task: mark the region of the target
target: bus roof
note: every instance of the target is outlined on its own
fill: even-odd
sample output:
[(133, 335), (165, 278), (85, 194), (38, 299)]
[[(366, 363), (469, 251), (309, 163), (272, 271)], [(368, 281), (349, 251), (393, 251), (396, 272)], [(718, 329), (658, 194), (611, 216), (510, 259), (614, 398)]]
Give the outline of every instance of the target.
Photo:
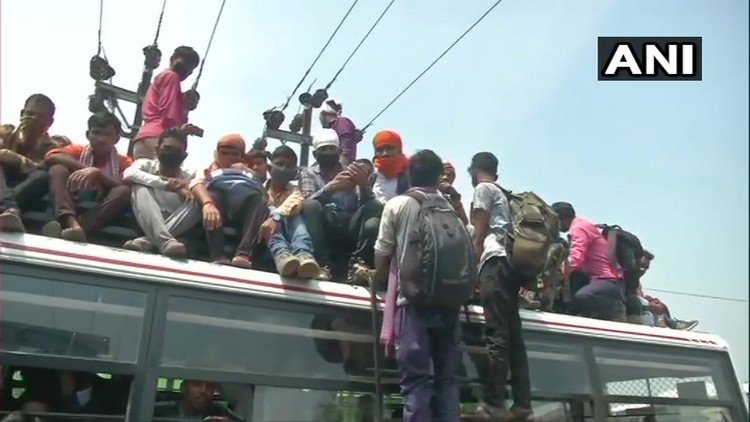
[[(0, 233), (0, 259), (4, 261), (23, 263), (30, 265), (121, 277), (149, 283), (159, 283), (195, 289), (204, 289), (308, 303), (370, 310), (370, 295), (366, 288), (346, 284), (314, 280), (298, 280), (282, 278), (278, 274), (218, 265), (200, 261), (182, 261), (170, 259), (159, 255), (146, 254), (92, 244), (85, 244), (28, 234)], [(726, 342), (716, 335), (621, 323), (543, 312), (522, 310), (521, 315), (524, 328), (528, 330), (685, 347), (728, 351)], [(468, 317), (473, 321), (483, 321), (482, 310), (480, 306), (469, 306)]]

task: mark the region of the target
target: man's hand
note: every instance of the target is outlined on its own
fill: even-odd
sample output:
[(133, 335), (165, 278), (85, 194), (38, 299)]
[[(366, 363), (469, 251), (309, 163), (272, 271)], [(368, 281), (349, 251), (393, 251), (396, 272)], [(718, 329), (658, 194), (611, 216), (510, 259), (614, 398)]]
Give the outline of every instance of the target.
[(168, 188), (173, 191), (179, 194), (182, 190), (186, 190), (188, 187), (188, 183), (184, 181), (174, 178), (169, 178), (166, 180), (167, 186)]
[(176, 193), (186, 201), (190, 201), (191, 202), (195, 200), (194, 195), (189, 189), (185, 188), (178, 191)]
[(94, 183), (100, 178), (102, 174), (100, 169), (95, 167), (87, 167), (76, 171), (71, 174), (68, 180), (68, 187), (75, 189), (80, 187), (87, 183)]
[(356, 186), (355, 182), (352, 180), (352, 176), (350, 175), (349, 171), (341, 171), (333, 180), (333, 189), (336, 191), (351, 190)]
[(363, 164), (354, 162), (356, 163), (349, 164), (348, 171), (351, 179), (356, 185), (364, 188), (369, 186), (370, 182), (369, 173), (367, 169)]
[(203, 136), (204, 130), (199, 127), (190, 123), (185, 123), (180, 129), (189, 135), (193, 135), (201, 137)]
[(260, 228), (260, 233), (262, 238), (267, 242), (272, 236), (278, 232), (280, 228), (280, 224), (271, 218), (267, 218), (263, 223)]
[(252, 172), (252, 170), (243, 163), (239, 162), (231, 165), (231, 168), (237, 170), (248, 172)]
[(205, 229), (211, 231), (220, 228), (222, 225), (221, 216), (219, 211), (215, 205), (210, 202), (208, 202), (203, 205), (203, 224)]

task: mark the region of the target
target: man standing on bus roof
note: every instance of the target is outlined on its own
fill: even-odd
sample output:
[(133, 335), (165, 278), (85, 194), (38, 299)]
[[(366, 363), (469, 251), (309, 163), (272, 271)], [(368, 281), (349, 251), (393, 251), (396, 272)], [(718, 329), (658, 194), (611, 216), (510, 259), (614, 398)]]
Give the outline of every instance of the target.
[[(479, 264), (480, 294), (484, 311), (486, 345), (489, 357), (489, 365), (485, 389), (484, 402), (477, 411), (465, 419), (473, 421), (524, 421), (532, 418), (529, 370), (519, 311), (519, 295), (522, 279), (511, 267), (505, 245), (511, 230), (511, 217), (508, 199), (498, 183), (498, 159), (491, 152), (480, 152), (473, 156), (469, 170), (475, 190), (470, 215), (471, 222), (475, 229), (474, 238), (475, 253), (480, 257)], [(509, 411), (504, 407), (509, 368), (512, 375), (512, 385), (514, 404)]]
[(170, 59), (170, 67), (157, 75), (148, 90), (143, 103), (142, 114), (144, 122), (135, 139), (134, 152), (134, 158), (156, 158), (158, 140), (163, 133), (170, 128), (179, 127), (191, 135), (201, 136), (203, 132), (200, 128), (188, 123), (188, 108), (187, 100), (197, 102), (197, 98), (187, 98), (181, 89), (181, 82), (191, 75), (200, 62), (199, 55), (192, 47), (180, 46), (174, 52)]
[[(130, 204), (130, 188), (123, 183), (122, 172), (133, 163), (130, 157), (119, 155), (115, 146), (121, 136), (121, 124), (117, 117), (107, 111), (94, 114), (89, 118), (87, 136), (90, 145), (86, 146), (76, 144), (51, 150), (46, 154), (45, 163), (49, 166), (50, 180), (50, 192), (54, 201), (57, 220), (49, 223), (42, 229), (46, 236), (59, 237), (69, 240), (85, 242), (89, 234), (104, 227), (110, 222), (123, 214)], [(89, 199), (99, 202), (97, 206), (79, 217), (77, 213), (76, 202), (82, 199)]]
[(357, 152), (357, 142), (362, 139), (358, 139), (355, 124), (349, 119), (342, 116), (343, 105), (335, 99), (327, 99), (322, 105), (319, 117), (322, 128), (331, 128), (336, 132), (339, 139), (341, 152), (340, 159), (341, 164), (345, 166), (356, 160)]
[(194, 200), (188, 186), (195, 174), (182, 168), (182, 164), (187, 156), (187, 134), (175, 128), (167, 131), (160, 137), (157, 149), (157, 160), (144, 158), (136, 160), (124, 173), (124, 180), (133, 185), (131, 200), (135, 217), (146, 236), (127, 241), (123, 246), (125, 249), (148, 252), (155, 246), (165, 256), (183, 259), (186, 255), (186, 245), (175, 239), (194, 227), (201, 220), (201, 211)]
[(35, 200), (41, 197), (48, 189), (49, 176), (46, 170), (41, 169), (45, 154), (56, 146), (47, 133), (54, 120), (55, 106), (50, 98), (42, 94), (33, 94), (26, 101), (20, 115), (20, 122), (18, 126), (4, 125), (0, 128), (0, 170), (0, 230), (15, 231), (26, 231), (21, 219), (21, 212)]
[(566, 202), (558, 202), (551, 205), (560, 218), (561, 231), (570, 233), (570, 257), (571, 279), (583, 277), (590, 280), (574, 293), (571, 303), (571, 312), (577, 315), (613, 321), (625, 321), (624, 303), (625, 299), (625, 283), (622, 272), (618, 270), (610, 258), (609, 245), (603, 234), (602, 229), (592, 222), (577, 216), (573, 206)]

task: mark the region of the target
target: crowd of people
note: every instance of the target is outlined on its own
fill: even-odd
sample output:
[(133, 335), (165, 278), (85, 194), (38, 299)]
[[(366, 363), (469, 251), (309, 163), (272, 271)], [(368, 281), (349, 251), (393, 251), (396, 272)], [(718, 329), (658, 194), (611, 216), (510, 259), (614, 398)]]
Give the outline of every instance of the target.
[[(490, 152), (475, 153), (468, 170), (474, 187), (472, 206), (467, 214), (455, 185), (456, 169), (429, 149), (407, 156), (399, 133), (384, 129), (373, 136), (374, 160), (358, 158), (356, 129), (336, 100), (325, 101), (319, 115), (323, 128), (312, 137), (313, 165), (301, 168), (294, 150), (284, 145), (267, 152), (265, 142), (255, 142), (249, 149), (241, 134), (227, 134), (217, 141), (213, 162), (198, 172), (185, 168), (189, 135), (202, 136), (202, 129), (187, 122), (188, 110), (196, 106), (197, 98), (185, 98), (179, 85), (199, 64), (197, 53), (188, 47), (177, 48), (168, 69), (156, 77), (143, 103), (144, 124), (135, 139), (134, 157), (119, 154), (116, 146), (123, 132), (119, 119), (109, 112), (97, 112), (87, 120), (87, 145), (72, 144), (67, 137), (48, 135), (54, 121), (55, 105), (46, 95), (34, 94), (26, 100), (17, 126), (5, 125), (0, 132), (1, 230), (25, 232), (23, 213), (30, 204), (48, 193), (56, 216), (41, 229), (44, 235), (82, 242), (127, 212), (131, 212), (143, 234), (122, 244), (123, 249), (159, 253), (177, 260), (188, 256), (187, 241), (207, 243), (209, 262), (254, 269), (263, 255), (270, 256), (279, 275), (357, 283), (361, 269), (389, 294), (381, 340), (393, 347), (401, 372), (405, 420), (459, 420), (458, 383), (455, 372), (460, 358), (459, 306), (436, 306), (447, 298), (429, 299), (434, 292), (416, 294), (404, 266), (422, 260), (404, 260), (415, 248), (434, 250), (434, 265), (454, 259), (461, 272), (449, 277), (436, 270), (428, 277), (456, 298), (463, 297), (465, 281), (475, 283), (486, 317), (485, 337), (490, 361), (484, 404), (466, 420), (526, 420), (531, 417), (530, 381), (518, 307), (538, 308), (608, 320), (691, 329), (698, 323), (675, 320), (660, 300), (644, 295), (638, 281), (655, 257), (643, 248), (634, 258), (639, 264), (637, 271), (619, 261), (603, 227), (577, 215), (571, 203), (552, 203), (556, 232), (569, 232), (568, 240), (554, 239), (570, 258), (544, 270), (558, 275), (539, 285), (513, 263), (514, 211), (507, 191), (499, 183), (497, 156)], [(509, 370), (512, 376), (514, 405), (508, 409), (505, 404)], [(226, 246), (226, 227), (233, 227), (238, 239), (229, 250)], [(185, 238), (186, 233), (202, 224), (204, 239)], [(79, 213), (79, 201), (96, 201), (97, 207)], [(470, 267), (461, 266), (469, 256), (473, 257)], [(444, 239), (435, 230), (449, 232)], [(436, 236), (435, 245), (423, 245)]]

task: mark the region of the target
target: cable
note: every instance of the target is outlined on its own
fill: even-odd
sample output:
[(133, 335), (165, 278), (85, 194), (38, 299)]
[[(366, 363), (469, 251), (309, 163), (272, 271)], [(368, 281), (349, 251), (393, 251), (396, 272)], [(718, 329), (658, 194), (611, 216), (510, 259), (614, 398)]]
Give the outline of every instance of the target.
[(331, 81), (326, 85), (325, 90), (328, 90), (336, 80), (345, 67), (363, 44), (393, 4), (396, 0), (391, 0), (390, 2), (372, 26), (352, 52), (340, 68), (333, 77)]
[(101, 54), (102, 48), (102, 33), (103, 11), (103, 0), (100, 0), (99, 26), (98, 29), (98, 41), (97, 56)]
[(194, 83), (192, 87), (193, 90), (196, 90), (203, 71), (204, 65), (214, 37), (221, 16), (226, 2), (226, 0), (222, 0), (221, 6), (214, 25), (204, 56), (201, 62), (198, 74)]
[(747, 303), (750, 301), (747, 299), (741, 299), (725, 297), (692, 293), (685, 292), (681, 292), (669, 290), (647, 288), (644, 290), (651, 291), (679, 295), (695, 297), (711, 299), (718, 300), (730, 301), (743, 303)]
[(359, 0), (354, 0), (354, 1), (329, 38), (312, 63), (303, 75), (302, 77), (285, 102), (281, 109), (282, 112), (288, 107), (289, 103), (310, 72), (330, 43), (351, 12)]
[(372, 125), (373, 122), (389, 108), (394, 103), (413, 85), (426, 73), (441, 59), (459, 42), (497, 6), (503, 0), (497, 0), (491, 7), (460, 36), (444, 51), (426, 68), (413, 80), (392, 100), (374, 117), (371, 120), (362, 130), (363, 132)]
[(167, 0), (164, 0), (162, 6), (161, 12), (159, 18), (157, 26), (157, 28), (154, 40), (153, 45), (157, 45), (157, 42), (159, 37), (163, 19), (165, 11), (165, 8)]

